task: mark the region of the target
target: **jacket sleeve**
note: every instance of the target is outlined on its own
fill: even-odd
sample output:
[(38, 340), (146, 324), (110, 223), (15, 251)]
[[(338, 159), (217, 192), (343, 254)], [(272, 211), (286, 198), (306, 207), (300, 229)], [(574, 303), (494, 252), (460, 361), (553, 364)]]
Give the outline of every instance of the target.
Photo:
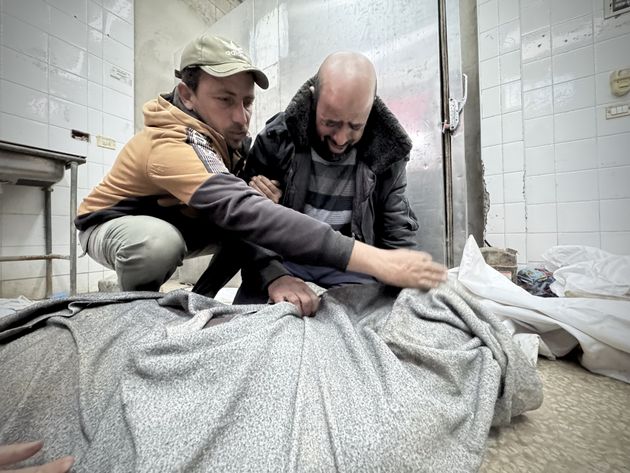
[(354, 243), (352, 239), (335, 231), (328, 225), (288, 208), (275, 204), (249, 187), (242, 180), (231, 174), (215, 174), (207, 179), (192, 195), (188, 202), (189, 206), (206, 214), (212, 223), (223, 230), (230, 232), (242, 239), (273, 251), (285, 258), (308, 264), (327, 265), (343, 270), (347, 267)]
[(392, 173), (390, 178), (385, 180), (385, 188), (381, 190), (382, 196), (379, 206), (376, 210), (375, 221), (375, 228), (377, 245), (386, 248), (417, 248), (417, 243), (415, 238), (419, 225), (416, 217), (406, 197), (406, 160), (394, 165), (388, 172)]
[(294, 145), (284, 119), (284, 113), (279, 113), (273, 117), (267, 122), (265, 127), (256, 138), (254, 143), (248, 154), (242, 177), (247, 183), (253, 177), (257, 175), (263, 175), (272, 180), (278, 180), (281, 184), (281, 188), (284, 192), (285, 180), (285, 176), (290, 164), (295, 151)]

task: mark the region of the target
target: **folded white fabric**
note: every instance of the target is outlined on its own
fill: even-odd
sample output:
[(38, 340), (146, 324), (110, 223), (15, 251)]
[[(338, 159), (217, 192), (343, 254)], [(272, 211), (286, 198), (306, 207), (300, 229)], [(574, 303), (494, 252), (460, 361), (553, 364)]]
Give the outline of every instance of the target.
[(484, 307), (505, 320), (510, 320), (519, 325), (521, 333), (538, 333), (554, 356), (561, 356), (566, 354), (579, 343), (583, 351), (581, 362), (583, 366), (593, 372), (609, 376), (630, 383), (630, 301), (579, 297), (563, 298), (545, 298), (534, 296), (515, 284), (486, 264), (472, 235), (467, 242), (457, 274), (457, 279), (470, 291), (479, 298)]
[(565, 246), (555, 246), (545, 251), (542, 255), (546, 268), (553, 272), (555, 280), (550, 287), (555, 294), (561, 297), (594, 297), (617, 298), (630, 300), (630, 256), (616, 255), (594, 247), (575, 245), (567, 245)]

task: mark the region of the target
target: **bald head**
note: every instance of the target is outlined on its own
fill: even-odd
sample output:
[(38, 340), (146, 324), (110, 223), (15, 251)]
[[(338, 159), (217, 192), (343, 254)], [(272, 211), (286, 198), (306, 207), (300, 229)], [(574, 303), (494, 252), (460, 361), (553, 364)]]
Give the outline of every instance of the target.
[(348, 148), (360, 140), (373, 104), (376, 92), (376, 73), (373, 65), (369, 59), (362, 54), (351, 52), (337, 52), (328, 56), (321, 65), (318, 72), (314, 91), (316, 102), (316, 128), (320, 139), (326, 144), (329, 151), (334, 154), (344, 153)]

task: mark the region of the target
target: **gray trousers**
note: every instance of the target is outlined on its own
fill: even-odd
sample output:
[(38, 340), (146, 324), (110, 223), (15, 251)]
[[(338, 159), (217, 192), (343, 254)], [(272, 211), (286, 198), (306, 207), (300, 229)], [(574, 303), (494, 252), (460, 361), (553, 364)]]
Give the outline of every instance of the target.
[(122, 291), (144, 290), (149, 291), (157, 291), (163, 283), (167, 281), (186, 258), (215, 253), (219, 246), (216, 242), (208, 242), (208, 246), (198, 249), (190, 249), (182, 233), (173, 225), (163, 220), (153, 217), (141, 215), (137, 216), (124, 216), (106, 222), (79, 233), (79, 240), (84, 251), (93, 259), (102, 265), (116, 271), (119, 286)]

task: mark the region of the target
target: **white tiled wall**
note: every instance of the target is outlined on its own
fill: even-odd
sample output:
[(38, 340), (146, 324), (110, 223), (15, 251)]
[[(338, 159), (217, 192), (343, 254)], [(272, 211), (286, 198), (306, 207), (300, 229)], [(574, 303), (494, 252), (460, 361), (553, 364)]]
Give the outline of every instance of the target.
[(482, 150), (487, 186), (491, 202), (485, 238), (493, 245), (518, 249), (520, 263), (537, 262), (545, 249), (557, 244), (579, 244), (600, 247), (616, 254), (630, 254), (630, 116), (606, 120), (605, 107), (612, 104), (630, 104), (630, 95), (615, 97), (609, 88), (609, 75), (612, 70), (630, 68), (630, 13), (604, 20), (603, 0), (478, 0), (478, 17)]
[[(79, 167), (78, 186), (79, 201), (100, 181), (113, 162), (120, 148), (133, 134), (134, 31), (133, 0), (0, 0), (0, 140), (13, 142), (87, 156), (87, 163)], [(39, 188), (4, 185), (0, 197), (0, 255), (40, 254), (44, 252), (43, 221), (43, 193)], [(41, 298), (45, 295), (44, 261), (0, 263), (0, 297), (15, 297), (21, 294), (31, 298)], [(69, 254), (69, 172), (55, 187), (52, 195), (53, 231), (53, 252)], [(78, 260), (78, 291), (96, 290), (98, 280), (109, 272), (84, 256)], [(69, 262), (59, 260), (54, 262), (53, 293), (61, 294), (69, 292)], [(96, 134), (116, 139), (117, 150), (96, 147)], [(92, 140), (88, 143), (70, 138), (72, 129), (90, 133)]]

